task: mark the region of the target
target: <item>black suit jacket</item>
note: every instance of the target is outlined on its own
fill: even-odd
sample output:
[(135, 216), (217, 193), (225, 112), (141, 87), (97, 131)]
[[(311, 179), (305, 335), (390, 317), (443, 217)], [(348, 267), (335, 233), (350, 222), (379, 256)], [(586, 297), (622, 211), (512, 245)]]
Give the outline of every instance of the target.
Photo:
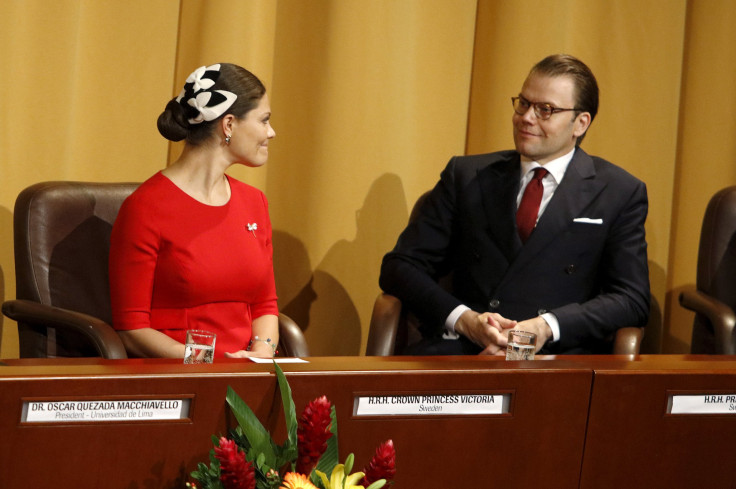
[[(628, 326), (644, 326), (648, 318), (650, 296), (644, 222), (649, 208), (645, 184), (617, 166), (577, 148), (568, 169), (526, 244), (520, 242), (515, 223), (516, 201), (520, 183), (520, 155), (515, 151), (452, 158), (415, 219), (401, 234), (394, 250), (384, 257), (380, 279), (380, 288), (402, 300), (423, 322), (425, 336), (438, 336), (449, 313), (462, 302), (477, 312), (488, 311), (497, 312), (510, 319), (525, 320), (549, 311), (558, 318), (561, 334), (560, 341), (546, 344), (543, 353), (588, 353), (610, 351), (610, 339), (617, 328)], [(437, 284), (437, 279), (452, 271), (452, 288), (449, 292)]]

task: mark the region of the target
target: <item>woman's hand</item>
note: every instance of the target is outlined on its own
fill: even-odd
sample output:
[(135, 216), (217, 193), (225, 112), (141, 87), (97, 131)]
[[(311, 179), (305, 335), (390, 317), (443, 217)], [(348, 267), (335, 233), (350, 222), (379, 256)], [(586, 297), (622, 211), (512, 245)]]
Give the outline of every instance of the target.
[(269, 347), (268, 351), (263, 350), (249, 351), (245, 350), (241, 350), (234, 352), (225, 352), (224, 355), (227, 358), (273, 358), (273, 352)]

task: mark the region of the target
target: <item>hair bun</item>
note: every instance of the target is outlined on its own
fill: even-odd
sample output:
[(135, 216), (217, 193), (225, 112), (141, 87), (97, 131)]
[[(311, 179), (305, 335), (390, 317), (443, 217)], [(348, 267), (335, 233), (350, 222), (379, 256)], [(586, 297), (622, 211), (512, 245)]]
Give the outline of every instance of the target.
[(183, 107), (174, 99), (168, 102), (165, 109), (158, 118), (157, 123), (158, 130), (163, 137), (171, 141), (181, 141), (187, 137), (189, 130), (189, 124), (184, 113)]

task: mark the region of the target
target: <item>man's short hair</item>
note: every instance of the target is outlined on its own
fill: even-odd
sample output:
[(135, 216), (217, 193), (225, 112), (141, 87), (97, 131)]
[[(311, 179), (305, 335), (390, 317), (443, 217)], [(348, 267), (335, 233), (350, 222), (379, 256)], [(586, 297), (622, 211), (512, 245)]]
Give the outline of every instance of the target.
[(589, 67), (578, 59), (570, 55), (562, 54), (555, 54), (547, 57), (536, 64), (530, 71), (530, 75), (535, 74), (550, 76), (568, 76), (573, 79), (576, 90), (575, 96), (576, 100), (575, 108), (583, 112), (589, 112), (591, 116), (591, 123), (597, 114), (599, 101), (599, 91), (596, 79)]

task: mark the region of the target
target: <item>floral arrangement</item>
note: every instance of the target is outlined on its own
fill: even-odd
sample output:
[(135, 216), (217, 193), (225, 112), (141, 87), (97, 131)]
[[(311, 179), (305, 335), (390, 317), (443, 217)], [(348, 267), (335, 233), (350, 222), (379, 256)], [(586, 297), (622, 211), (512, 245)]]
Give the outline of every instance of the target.
[(395, 473), (395, 449), (391, 439), (380, 445), (372, 458), (362, 471), (352, 472), (355, 457), (351, 453), (341, 465), (338, 460), (336, 409), (324, 395), (308, 403), (298, 421), (289, 384), (280, 367), (274, 362), (282, 400), (287, 430), (287, 439), (280, 445), (276, 443), (244, 401), (229, 387), (225, 398), (239, 424), (230, 434), (230, 438), (212, 436), (214, 447), (210, 452), (210, 465), (199, 462), (197, 470), (189, 474), (197, 482), (187, 482), (186, 486), (193, 489), (378, 489), (392, 483)]

